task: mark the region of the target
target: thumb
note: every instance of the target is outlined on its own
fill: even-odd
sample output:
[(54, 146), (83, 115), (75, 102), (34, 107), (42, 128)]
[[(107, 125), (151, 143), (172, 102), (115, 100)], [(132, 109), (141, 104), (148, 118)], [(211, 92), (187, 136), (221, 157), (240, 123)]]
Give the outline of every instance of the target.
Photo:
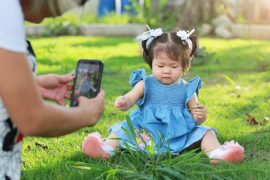
[(105, 91), (101, 89), (96, 98), (101, 98), (102, 100), (105, 96)]
[(89, 100), (89, 99), (83, 96), (79, 96), (78, 99), (79, 104), (82, 104), (88, 100)]

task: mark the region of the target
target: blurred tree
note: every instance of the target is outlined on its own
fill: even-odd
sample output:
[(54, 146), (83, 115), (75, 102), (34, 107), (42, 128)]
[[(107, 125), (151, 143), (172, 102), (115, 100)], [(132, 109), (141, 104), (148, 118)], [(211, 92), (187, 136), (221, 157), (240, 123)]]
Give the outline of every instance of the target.
[(182, 28), (189, 28), (197, 26), (205, 22), (209, 22), (215, 17), (222, 12), (223, 2), (224, 0), (144, 0), (142, 5), (138, 0), (132, 0), (132, 6), (130, 7), (135, 9), (137, 15), (144, 18), (146, 23), (152, 26), (161, 26), (170, 29), (179, 26)]
[(183, 4), (180, 8), (179, 12), (178, 23), (182, 28), (190, 28), (195, 27), (202, 23), (209, 22), (215, 17), (220, 14), (223, 13), (223, 6), (224, 0), (184, 0)]
[(132, 3), (130, 7), (128, 8), (134, 9), (136, 13), (139, 17), (144, 19), (145, 23), (149, 25), (151, 27), (163, 26), (164, 24), (169, 22), (168, 17), (164, 11), (166, 8), (169, 0), (145, 0), (142, 2), (139, 0), (131, 0)]
[(239, 10), (242, 15), (246, 21), (248, 23), (265, 24), (269, 24), (270, 20), (270, 0), (242, 0), (241, 3), (241, 7), (240, 5)]

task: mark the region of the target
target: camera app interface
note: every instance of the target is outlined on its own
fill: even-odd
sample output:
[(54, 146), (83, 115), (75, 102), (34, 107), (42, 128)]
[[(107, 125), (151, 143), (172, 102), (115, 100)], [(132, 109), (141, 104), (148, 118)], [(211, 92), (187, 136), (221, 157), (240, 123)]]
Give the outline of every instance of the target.
[(74, 94), (74, 98), (73, 105), (78, 105), (78, 104), (77, 100), (79, 96), (84, 96), (90, 98), (94, 97), (97, 95), (98, 91), (98, 86), (99, 70), (99, 66), (98, 64), (84, 63), (79, 63), (79, 68), (78, 66), (76, 81)]

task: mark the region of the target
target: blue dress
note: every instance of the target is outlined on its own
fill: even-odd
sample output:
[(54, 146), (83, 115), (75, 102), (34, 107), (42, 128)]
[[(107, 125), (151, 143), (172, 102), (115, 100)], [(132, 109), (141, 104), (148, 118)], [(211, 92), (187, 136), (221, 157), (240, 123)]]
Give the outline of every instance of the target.
[[(190, 112), (188, 111), (187, 106), (188, 101), (192, 98), (194, 94), (198, 92), (202, 85), (201, 78), (196, 77), (187, 83), (182, 79), (177, 83), (169, 85), (164, 85), (157, 80), (151, 75), (146, 77), (144, 69), (140, 69), (132, 72), (130, 80), (131, 86), (135, 86), (137, 82), (144, 80), (144, 96), (136, 102), (138, 108), (130, 112), (129, 117), (136, 131), (136, 135), (142, 139), (139, 143), (136, 138), (137, 143), (142, 145), (141, 148), (144, 148), (145, 145), (151, 144), (151, 140), (148, 136), (152, 137), (154, 142), (155, 148), (154, 153), (166, 153), (169, 149), (172, 154), (176, 154), (187, 148), (194, 143), (202, 139), (204, 135), (210, 128), (196, 124)], [(126, 148), (126, 143), (132, 146), (135, 140), (128, 135), (124, 129), (130, 131), (126, 120), (110, 127), (110, 132), (114, 132), (120, 140), (120, 145), (122, 148)]]

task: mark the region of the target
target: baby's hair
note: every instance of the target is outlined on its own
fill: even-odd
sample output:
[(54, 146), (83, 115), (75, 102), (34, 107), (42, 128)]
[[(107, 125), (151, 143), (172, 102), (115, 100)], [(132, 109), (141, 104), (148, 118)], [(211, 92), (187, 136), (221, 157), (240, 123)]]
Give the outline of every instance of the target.
[(161, 52), (166, 53), (168, 57), (172, 59), (181, 63), (183, 70), (183, 72), (185, 72), (189, 69), (190, 63), (199, 46), (198, 42), (198, 38), (195, 36), (190, 36), (189, 39), (191, 40), (192, 44), (192, 49), (189, 48), (188, 44), (184, 41), (182, 41), (180, 37), (176, 35), (176, 32), (166, 32), (159, 36), (154, 38), (148, 48), (147, 44), (146, 46), (147, 40), (142, 41), (143, 55), (143, 57), (146, 63), (152, 68), (152, 62), (155, 57)]

